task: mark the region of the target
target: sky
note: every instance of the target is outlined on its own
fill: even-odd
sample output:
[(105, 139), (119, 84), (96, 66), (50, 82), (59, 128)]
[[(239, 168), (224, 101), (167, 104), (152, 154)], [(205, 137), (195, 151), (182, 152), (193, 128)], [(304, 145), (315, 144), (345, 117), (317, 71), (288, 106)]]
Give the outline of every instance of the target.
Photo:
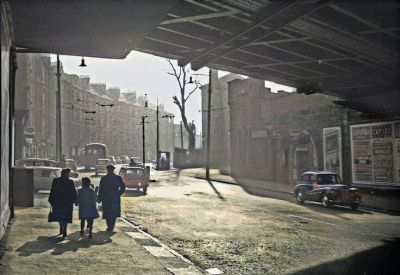
[[(156, 103), (157, 98), (160, 104), (164, 104), (165, 110), (174, 114), (176, 125), (181, 121), (179, 109), (173, 102), (172, 96), (179, 94), (179, 87), (176, 79), (167, 73), (173, 71), (166, 59), (152, 55), (139, 52), (133, 51), (124, 59), (111, 59), (93, 58), (85, 57), (85, 62), (88, 67), (79, 67), (82, 57), (74, 56), (59, 56), (65, 73), (90, 76), (91, 83), (104, 83), (109, 87), (119, 87), (121, 92), (136, 91), (138, 96), (146, 94), (150, 102)], [(195, 93), (193, 93), (187, 103), (187, 116), (189, 121), (194, 120), (197, 130), (201, 132), (201, 92), (199, 88)], [(203, 68), (192, 73), (197, 74), (205, 74), (203, 75), (196, 75), (196, 79), (203, 85), (208, 83), (208, 68)], [(293, 88), (277, 84), (273, 82), (265, 81), (265, 86), (271, 88), (272, 92), (279, 90), (293, 91)], [(229, 72), (219, 71), (219, 78), (225, 75)], [(52, 58), (53, 62), (57, 58), (53, 54)]]

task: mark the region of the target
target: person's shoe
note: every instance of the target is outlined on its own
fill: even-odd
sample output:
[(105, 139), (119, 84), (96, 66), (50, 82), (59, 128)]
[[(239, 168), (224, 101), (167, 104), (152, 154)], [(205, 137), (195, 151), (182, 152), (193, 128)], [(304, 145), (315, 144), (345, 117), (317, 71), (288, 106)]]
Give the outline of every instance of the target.
[(84, 231), (81, 230), (80, 232), (80, 236), (83, 236), (84, 235)]
[(88, 239), (92, 239), (92, 233), (90, 231), (88, 238)]

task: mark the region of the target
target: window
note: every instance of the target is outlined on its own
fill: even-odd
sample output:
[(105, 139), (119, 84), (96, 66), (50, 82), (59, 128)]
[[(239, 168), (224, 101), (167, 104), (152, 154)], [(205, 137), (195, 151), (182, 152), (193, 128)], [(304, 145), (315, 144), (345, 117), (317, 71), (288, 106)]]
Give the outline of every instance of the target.
[(139, 176), (143, 176), (143, 170), (139, 169), (128, 169), (130, 170), (126, 170), (126, 175)]
[(307, 184), (310, 180), (310, 176), (312, 175), (308, 174), (304, 174), (301, 178), (302, 183), (303, 182), (307, 182)]
[(327, 185), (336, 184), (340, 184), (340, 180), (338, 176), (333, 174), (319, 174), (317, 178), (317, 183), (321, 185)]

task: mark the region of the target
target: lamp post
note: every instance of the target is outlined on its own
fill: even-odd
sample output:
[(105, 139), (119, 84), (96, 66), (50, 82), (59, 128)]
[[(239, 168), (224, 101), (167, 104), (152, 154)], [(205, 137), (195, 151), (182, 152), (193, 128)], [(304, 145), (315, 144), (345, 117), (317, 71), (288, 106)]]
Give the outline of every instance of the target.
[(160, 151), (159, 148), (159, 107), (158, 100), (157, 98), (156, 115), (156, 168), (158, 171), (160, 167), (159, 162)]
[(210, 131), (211, 111), (211, 99), (212, 89), (211, 84), (212, 86), (211, 78), (212, 80), (212, 76), (211, 67), (209, 70), (209, 76), (208, 95), (208, 104), (207, 123), (207, 147), (206, 166), (206, 179), (209, 180), (210, 168)]
[(61, 115), (61, 85), (60, 80), (61, 76), (60, 71), (60, 61), (58, 53), (57, 55), (57, 74), (56, 72), (57, 80), (57, 84), (56, 105), (56, 156), (57, 162), (60, 162), (62, 153), (62, 129), (61, 120), (62, 122)]
[(148, 116), (143, 116), (141, 117), (142, 123), (141, 121), (142, 125), (142, 142), (143, 140), (142, 148), (143, 152), (142, 150), (142, 158), (144, 166), (145, 164), (145, 120), (147, 117)]
[[(207, 142), (206, 155), (206, 179), (209, 180), (209, 176), (210, 172), (209, 173), (210, 167), (210, 132), (211, 112), (211, 104), (212, 84), (212, 70), (213, 69), (209, 68), (209, 72), (208, 77), (209, 75), (208, 94), (208, 102), (207, 121), (207, 134), (206, 139), (207, 137), (206, 144)], [(194, 83), (192, 77), (190, 77), (189, 83)], [(196, 75), (206, 75), (204, 74), (193, 74)]]

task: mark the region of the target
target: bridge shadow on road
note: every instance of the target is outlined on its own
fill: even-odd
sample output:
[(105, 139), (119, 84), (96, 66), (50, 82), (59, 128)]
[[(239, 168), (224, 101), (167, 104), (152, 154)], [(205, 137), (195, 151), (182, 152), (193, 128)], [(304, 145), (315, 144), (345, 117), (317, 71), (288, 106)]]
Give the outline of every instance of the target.
[(396, 238), (392, 239), (387, 239), (383, 240), (383, 245), (364, 251), (354, 254), (349, 257), (332, 261), (292, 273), (292, 275), (311, 275), (315, 274), (338, 275), (354, 275), (377, 274), (400, 274), (400, 266), (398, 262), (400, 258), (400, 238)]
[(68, 251), (75, 252), (83, 248), (88, 248), (95, 245), (103, 245), (112, 242), (111, 236), (116, 233), (111, 233), (103, 231), (93, 232), (93, 237), (90, 241), (86, 236), (81, 238), (79, 231), (77, 231), (69, 235), (65, 240), (62, 240), (61, 237), (43, 236), (39, 236), (36, 240), (27, 242), (15, 250), (19, 253), (19, 256), (29, 256), (33, 254), (37, 254), (52, 250), (51, 255), (60, 255)]

